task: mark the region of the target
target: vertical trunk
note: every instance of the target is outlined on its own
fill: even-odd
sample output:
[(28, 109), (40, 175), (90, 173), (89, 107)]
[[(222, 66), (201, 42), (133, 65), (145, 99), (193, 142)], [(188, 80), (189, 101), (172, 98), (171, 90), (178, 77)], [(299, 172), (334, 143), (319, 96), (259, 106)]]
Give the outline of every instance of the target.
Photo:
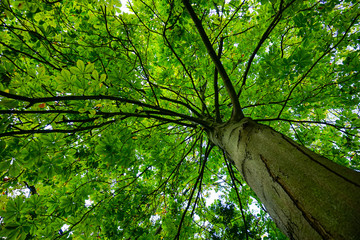
[(318, 239), (360, 239), (360, 173), (339, 165), (301, 146), (292, 140), (266, 126), (257, 123), (246, 118), (239, 122), (231, 123), (216, 127), (209, 135), (211, 140), (225, 151), (229, 158), (233, 160), (244, 178), (260, 199), (279, 228), (291, 239), (311, 240)]

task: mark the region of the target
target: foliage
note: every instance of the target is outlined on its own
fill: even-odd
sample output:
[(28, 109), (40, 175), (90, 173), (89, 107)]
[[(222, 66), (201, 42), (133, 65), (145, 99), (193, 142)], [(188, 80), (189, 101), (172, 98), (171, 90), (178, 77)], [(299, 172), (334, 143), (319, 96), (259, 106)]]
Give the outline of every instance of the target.
[[(272, 127), (311, 149), (342, 165), (360, 170), (359, 140), (360, 116), (359, 102), (360, 28), (359, 2), (353, 0), (309, 1), (284, 0), (278, 1), (269, 0), (193, 1), (190, 13), (187, 0), (158, 1), (134, 0), (127, 3), (130, 13), (120, 12), (121, 1), (107, 0), (41, 0), (2, 0), (0, 4), (0, 152), (1, 198), (0, 203), (1, 229), (0, 236), (9, 239), (177, 239), (203, 239), (211, 236), (215, 239), (260, 239), (265, 236), (269, 239), (284, 238), (259, 202), (259, 213), (252, 212), (249, 206), (256, 197), (221, 151), (209, 142), (206, 133), (214, 124), (229, 120), (238, 98), (243, 115)], [(223, 200), (208, 206), (206, 202), (211, 190), (221, 191)], [(194, 19), (194, 13), (201, 24), (200, 28)]]

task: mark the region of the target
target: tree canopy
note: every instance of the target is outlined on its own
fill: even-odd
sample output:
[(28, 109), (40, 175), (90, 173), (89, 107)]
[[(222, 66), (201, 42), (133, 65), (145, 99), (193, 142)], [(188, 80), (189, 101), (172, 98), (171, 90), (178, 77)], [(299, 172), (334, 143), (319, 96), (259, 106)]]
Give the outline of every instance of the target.
[[(359, 170), (360, 86), (360, 3), (354, 0), (242, 0), (181, 0), (131, 0), (127, 4), (130, 13), (122, 12), (120, 0), (2, 0), (0, 4), (0, 192), (1, 238), (6, 239), (278, 239), (287, 239), (276, 227), (258, 198), (242, 178), (224, 152), (209, 140), (207, 133), (216, 124), (247, 117), (266, 125), (341, 165)], [(209, 199), (215, 190), (220, 195), (213, 203)]]

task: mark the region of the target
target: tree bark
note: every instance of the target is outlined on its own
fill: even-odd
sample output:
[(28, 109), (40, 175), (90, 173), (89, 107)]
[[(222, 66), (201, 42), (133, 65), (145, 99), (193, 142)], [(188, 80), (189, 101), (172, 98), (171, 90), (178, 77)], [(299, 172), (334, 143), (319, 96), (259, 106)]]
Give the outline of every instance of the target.
[(229, 158), (234, 161), (238, 169), (248, 184), (257, 195), (279, 228), (291, 239), (311, 240), (320, 239), (360, 239), (360, 173), (337, 164), (311, 151), (285, 136), (266, 126), (255, 122), (247, 117), (238, 122), (232, 122), (216, 126), (209, 134), (211, 141), (224, 150)]

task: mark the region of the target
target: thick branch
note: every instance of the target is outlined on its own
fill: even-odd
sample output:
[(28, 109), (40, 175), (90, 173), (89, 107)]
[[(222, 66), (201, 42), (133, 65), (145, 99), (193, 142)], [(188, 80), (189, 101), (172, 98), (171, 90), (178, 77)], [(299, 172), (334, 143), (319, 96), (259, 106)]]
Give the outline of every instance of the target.
[[(157, 110), (159, 115), (163, 114), (164, 115), (174, 116), (179, 117), (186, 120), (194, 122), (208, 128), (208, 123), (202, 119), (175, 112), (173, 111), (148, 104), (135, 100), (112, 96), (99, 95), (91, 96), (61, 96), (53, 97), (35, 98), (31, 98), (23, 96), (13, 94), (2, 91), (0, 91), (0, 95), (5, 97), (17, 100), (30, 102), (27, 108), (37, 103), (51, 102), (58, 101), (67, 101), (72, 100), (76, 101), (93, 100), (112, 100), (117, 101), (123, 103), (128, 103), (136, 105), (142, 107)], [(113, 114), (114, 115), (118, 115), (115, 113), (109, 113), (109, 115)], [(158, 119), (159, 117), (151, 116)], [(121, 112), (122, 115), (126, 113)], [(183, 125), (189, 125), (188, 123)]]
[(190, 0), (182, 0), (182, 1), (190, 15), (203, 41), (210, 56), (224, 82), (225, 87), (228, 93), (232, 103), (233, 107), (233, 113), (232, 118), (235, 120), (239, 120), (243, 118), (245, 118), (244, 117), (237, 95), (229, 77), (222, 64), (219, 58), (215, 52), (207, 35), (204, 29), (200, 20), (194, 11), (189, 1)]
[[(220, 123), (222, 121), (221, 118), (219, 107), (219, 96), (218, 79), (218, 71), (216, 67), (215, 66), (214, 79), (214, 100), (215, 108), (216, 118), (216, 122)], [(218, 57), (220, 60), (221, 56), (223, 47), (223, 42), (224, 38), (220, 38), (220, 40), (218, 52)]]
[[(171, 114), (167, 113), (162, 113), (155, 111), (146, 111), (146, 110), (139, 113), (119, 112), (98, 112), (95, 114), (107, 118), (117, 116), (122, 116), (122, 119), (130, 117), (141, 118), (145, 118), (154, 119), (168, 123), (172, 123), (183, 126), (189, 127), (196, 128), (196, 125), (192, 123), (187, 123), (188, 119), (173, 119), (164, 117), (163, 115), (172, 116)], [(53, 130), (35, 129), (26, 130), (24, 129), (19, 129), (19, 131), (15, 131), (0, 133), (0, 137), (9, 136), (30, 134), (41, 133), (50, 133), (54, 132), (71, 133), (79, 132), (87, 130), (95, 129), (116, 121), (117, 120), (112, 120), (98, 125), (94, 125), (86, 127), (80, 127), (73, 129), (51, 129)], [(32, 114), (37, 113), (37, 114), (60, 113), (81, 114), (80, 112), (72, 111), (58, 111), (54, 110), (46, 111), (20, 111), (4, 110), (0, 110), (0, 114)], [(55, 123), (70, 122), (80, 122), (84, 123), (93, 121), (96, 118), (87, 118), (89, 119), (77, 120), (68, 120), (57, 122)], [(90, 112), (85, 112), (85, 114), (90, 114)]]

